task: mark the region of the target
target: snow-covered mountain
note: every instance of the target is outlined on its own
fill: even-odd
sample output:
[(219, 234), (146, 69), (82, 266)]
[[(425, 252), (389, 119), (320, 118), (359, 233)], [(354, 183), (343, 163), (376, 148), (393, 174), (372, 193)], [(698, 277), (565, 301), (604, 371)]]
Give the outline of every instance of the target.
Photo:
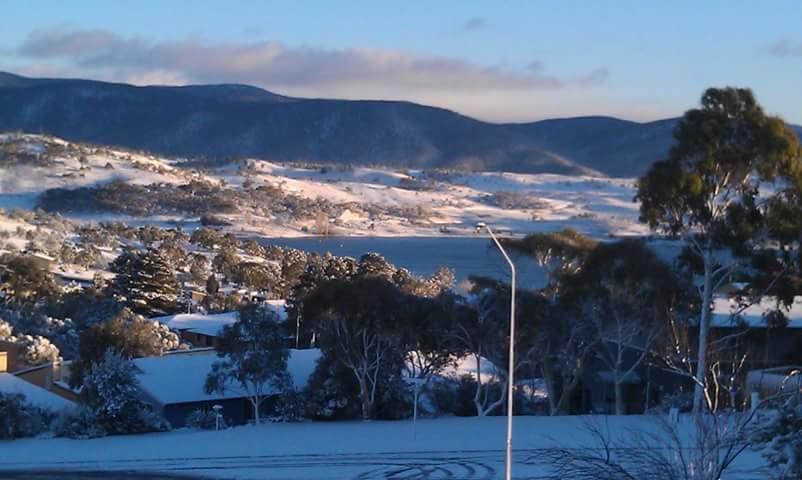
[(631, 177), (644, 173), (650, 164), (662, 158), (670, 147), (675, 119), (641, 123), (606, 117), (583, 117), (514, 124), (497, 124), (480, 121), (449, 110), (405, 102), (391, 101), (358, 101), (291, 98), (246, 85), (202, 85), (178, 87), (151, 86), (145, 87), (76, 79), (36, 79), (0, 72), (0, 131), (31, 131), (48, 133), (73, 140), (145, 149), (165, 155), (203, 157), (219, 163), (246, 158), (262, 158), (282, 162), (309, 162), (342, 165), (385, 165), (395, 168), (439, 168), (530, 173), (585, 174)]

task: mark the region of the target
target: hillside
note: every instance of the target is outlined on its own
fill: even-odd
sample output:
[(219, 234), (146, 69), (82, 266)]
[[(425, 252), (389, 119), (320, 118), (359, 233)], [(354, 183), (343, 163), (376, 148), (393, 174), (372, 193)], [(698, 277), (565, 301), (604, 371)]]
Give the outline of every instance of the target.
[(249, 157), (281, 162), (305, 162), (358, 165), (379, 165), (409, 168), (456, 168), (465, 170), (624, 176), (637, 176), (666, 152), (675, 120), (640, 123), (602, 117), (549, 120), (525, 124), (495, 124), (479, 121), (451, 111), (406, 102), (306, 99), (285, 97), (254, 87), (239, 85), (217, 85), (170, 87), (153, 86), (145, 87), (72, 79), (34, 79), (0, 72), (0, 131), (27, 131), (47, 133), (72, 140), (150, 150), (163, 155), (206, 158), (217, 162)]
[(30, 210), (38, 208), (80, 221), (120, 220), (130, 224), (161, 224), (182, 225), (190, 229), (204, 222), (222, 226), (233, 233), (275, 237), (295, 237), (312, 235), (403, 236), (473, 235), (476, 223), (492, 221), (500, 230), (517, 233), (558, 228), (568, 225), (594, 236), (638, 234), (646, 231), (637, 221), (637, 204), (633, 202), (633, 180), (574, 175), (441, 171), (340, 166), (335, 168), (306, 165), (289, 165), (254, 159), (200, 168), (197, 163), (145, 152), (62, 140), (56, 137), (34, 134), (0, 134), (0, 208)]

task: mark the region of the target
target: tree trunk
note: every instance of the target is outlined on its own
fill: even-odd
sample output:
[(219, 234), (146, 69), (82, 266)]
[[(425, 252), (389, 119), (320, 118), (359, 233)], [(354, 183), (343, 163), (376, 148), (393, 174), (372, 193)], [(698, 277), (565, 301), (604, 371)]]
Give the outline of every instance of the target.
[(364, 378), (360, 378), (359, 381), (360, 391), (360, 395), (362, 406), (362, 416), (363, 420), (370, 420), (372, 407), (369, 394), (366, 380)]
[(260, 409), (261, 399), (257, 397), (255, 397), (250, 400), (254, 409), (254, 419), (256, 424), (258, 425), (261, 423), (260, 420)]
[(697, 414), (701, 413), (704, 406), (707, 371), (707, 354), (710, 314), (713, 292), (713, 280), (712, 276), (713, 268), (712, 249), (706, 248), (703, 253), (704, 271), (704, 277), (703, 294), (699, 326), (697, 367), (696, 372), (696, 379), (693, 402), (693, 413)]
[(542, 366), (541, 370), (546, 388), (547, 398), (549, 404), (550, 414), (552, 416), (556, 415), (556, 408), (557, 394), (555, 382), (549, 363), (545, 361), (541, 361)]
[(575, 378), (564, 387), (560, 394), (558, 401), (552, 410), (552, 415), (559, 415), (565, 413), (570, 413), (569, 411), (565, 411), (566, 405), (569, 401), (578, 383), (578, 379)]
[(615, 402), (615, 411), (616, 415), (622, 415), (626, 414), (626, 408), (624, 398), (623, 386), (619, 378), (614, 378)]
[(481, 401), (483, 390), (482, 388), (483, 386), (481, 378), (481, 348), (475, 356), (476, 372), (476, 385), (475, 392), (473, 400), (476, 411), (478, 416), (484, 416), (483, 402)]

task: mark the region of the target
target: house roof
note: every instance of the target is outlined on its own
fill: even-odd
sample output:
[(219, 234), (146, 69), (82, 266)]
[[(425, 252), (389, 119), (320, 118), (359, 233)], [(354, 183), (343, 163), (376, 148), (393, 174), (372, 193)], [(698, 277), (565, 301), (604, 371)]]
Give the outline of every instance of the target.
[(211, 314), (207, 315), (198, 313), (190, 314), (180, 314), (154, 318), (152, 319), (165, 324), (172, 329), (182, 331), (190, 331), (210, 336), (216, 336), (224, 326), (234, 324), (238, 318), (238, 312), (227, 312), (219, 314)]
[[(209, 336), (217, 336), (224, 326), (234, 324), (238, 318), (238, 312), (233, 311), (216, 314), (203, 314), (199, 313), (187, 314), (179, 314), (152, 318), (152, 320), (158, 321), (167, 325), (174, 330), (184, 331), (188, 331)], [(270, 300), (265, 302), (278, 316), (280, 321), (287, 321), (287, 314), (285, 308), (286, 302), (283, 300)]]
[(56, 411), (71, 407), (73, 403), (47, 390), (8, 373), (0, 373), (0, 393), (9, 394), (21, 394), (25, 396), (27, 402), (33, 405), (44, 409)]
[[(142, 371), (137, 375), (143, 389), (155, 400), (163, 405), (171, 404), (218, 400), (243, 397), (248, 395), (238, 386), (232, 383), (224, 393), (206, 393), (204, 387), (213, 363), (219, 359), (215, 351), (211, 350), (179, 352), (158, 357), (147, 357), (135, 359), (134, 363)], [(289, 373), (293, 380), (293, 387), (300, 390), (306, 386), (320, 356), (320, 351), (316, 349), (306, 349), (304, 350), (291, 350), (287, 363)]]
[[(714, 298), (713, 310), (710, 324), (715, 327), (724, 327), (747, 326), (753, 328), (764, 328), (768, 326), (764, 315), (770, 311), (778, 310), (776, 297), (763, 297), (759, 303), (751, 305), (742, 311), (736, 299), (724, 296)], [(779, 310), (783, 312), (788, 320), (787, 328), (802, 328), (802, 297), (795, 297), (792, 305), (788, 308), (781, 306)]]

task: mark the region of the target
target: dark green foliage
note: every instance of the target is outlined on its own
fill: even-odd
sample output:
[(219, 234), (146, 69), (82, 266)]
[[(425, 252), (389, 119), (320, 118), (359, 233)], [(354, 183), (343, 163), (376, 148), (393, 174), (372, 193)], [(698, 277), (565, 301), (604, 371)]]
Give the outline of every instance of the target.
[(373, 418), (377, 411), (377, 401), (380, 397), (380, 389), (386, 388), (389, 395), (392, 385), (400, 376), (406, 352), (403, 342), (404, 330), (416, 308), (411, 298), (405, 295), (391, 282), (380, 276), (342, 280), (328, 280), (321, 283), (304, 301), (305, 321), (312, 323), (319, 334), (318, 344), (325, 358), (333, 359), (352, 375), (358, 385), (362, 419)]
[[(708, 351), (711, 308), (714, 290), (745, 267), (743, 258), (767, 247), (773, 234), (787, 237), (789, 228), (777, 221), (777, 212), (793, 210), (777, 204), (782, 201), (786, 191), (800, 185), (801, 170), (799, 139), (781, 119), (765, 114), (750, 90), (729, 87), (721, 89), (711, 88), (704, 92), (699, 108), (687, 111), (679, 122), (674, 133), (675, 142), (667, 158), (653, 165), (639, 181), (636, 200), (640, 201), (640, 219), (654, 229), (686, 240), (695, 260), (701, 260), (703, 284), (701, 290), (695, 364), (685, 355), (683, 370), (695, 371), (694, 413), (699, 413), (703, 407), (704, 391), (708, 386)], [(728, 249), (736, 257), (735, 261), (720, 257), (721, 249)], [(762, 286), (771, 285), (775, 280), (764, 280)], [(766, 292), (754, 291), (757, 298)]]
[(89, 371), (92, 365), (103, 361), (107, 351), (114, 351), (128, 358), (137, 357), (159, 355), (167, 351), (178, 347), (178, 337), (155, 323), (135, 314), (129, 310), (123, 309), (113, 318), (93, 325), (82, 332), (80, 336), (79, 356), (71, 365), (70, 385), (76, 387), (82, 384), (85, 373)]
[(209, 184), (195, 183), (179, 186), (164, 184), (156, 184), (145, 186), (128, 183), (124, 181), (114, 181), (107, 184), (95, 187), (82, 187), (75, 189), (51, 189), (44, 192), (40, 197), (37, 207), (49, 212), (111, 212), (137, 216), (143, 216), (173, 214), (198, 215), (232, 212), (236, 209), (237, 199), (233, 191), (222, 190)]
[(103, 428), (97, 423), (94, 413), (85, 404), (78, 407), (64, 412), (54, 421), (53, 433), (58, 436), (63, 437), (79, 439), (83, 439), (103, 437), (107, 434)]
[(216, 295), (219, 290), (219, 283), (216, 278), (215, 274), (211, 274), (207, 279), (205, 289), (206, 287), (206, 293), (210, 295)]
[(111, 271), (117, 274), (114, 280), (109, 287), (111, 293), (128, 307), (137, 312), (150, 316), (169, 313), (176, 311), (180, 288), (169, 260), (159, 250), (150, 249), (146, 251), (126, 251), (115, 260), (110, 267)]
[(48, 415), (38, 408), (27, 403), (24, 396), (19, 394), (12, 394), (0, 393), (0, 439), (11, 439), (35, 436), (43, 432), (47, 429)]
[(597, 242), (571, 229), (567, 228), (557, 232), (530, 234), (521, 239), (507, 238), (501, 240), (502, 244), (511, 251), (531, 257), (536, 263), (547, 271), (550, 294), (554, 296), (559, 295), (558, 288), (561, 276), (570, 274), (576, 271), (586, 255), (594, 248)]
[(109, 349), (101, 362), (93, 364), (83, 381), (81, 393), (82, 400), (91, 413), (98, 427), (108, 434), (118, 434), (139, 433), (168, 430), (169, 426), (153, 412), (149, 408), (142, 399), (141, 388), (136, 375), (138, 371), (135, 365), (124, 356)]
[(239, 318), (236, 323), (224, 327), (220, 336), (217, 351), (219, 359), (213, 365), (205, 386), (207, 392), (223, 392), (234, 386), (241, 389), (247, 393), (255, 412), (256, 422), (260, 423), (260, 410), (261, 404), (267, 395), (287, 390), (290, 386), (290, 379), (287, 372), (287, 360), (289, 353), (284, 340), (286, 336), (276, 314), (268, 306), (259, 304), (248, 304), (239, 309)]
[[(659, 229), (675, 234), (681, 234), (691, 228), (699, 228), (701, 233), (713, 236), (717, 241), (725, 242), (734, 231), (751, 227), (734, 225), (731, 220), (759, 219), (754, 200), (762, 182), (771, 181), (777, 178), (795, 178), (800, 174), (798, 138), (779, 118), (765, 115), (750, 90), (733, 88), (717, 89), (711, 88), (706, 91), (701, 100), (701, 108), (687, 111), (674, 131), (675, 144), (666, 160), (656, 163), (639, 182), (637, 198), (641, 203), (641, 219), (655, 229)], [(739, 215), (728, 215), (731, 211)]]
[(0, 290), (5, 292), (4, 300), (12, 304), (30, 304), (46, 298), (51, 298), (57, 296), (57, 289), (52, 274), (37, 261), (31, 257), (7, 254), (0, 256)]

